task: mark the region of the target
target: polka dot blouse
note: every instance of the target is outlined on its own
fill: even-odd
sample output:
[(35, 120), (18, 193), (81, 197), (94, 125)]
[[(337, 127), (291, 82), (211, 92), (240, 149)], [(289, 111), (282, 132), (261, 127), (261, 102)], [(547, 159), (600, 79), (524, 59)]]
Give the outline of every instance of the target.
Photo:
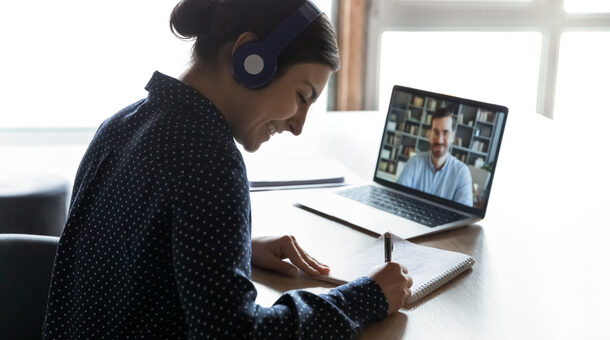
[(332, 339), (352, 338), (368, 322), (386, 317), (387, 303), (379, 286), (372, 279), (364, 277), (320, 295), (296, 290), (285, 293), (270, 308), (255, 304), (257, 293), (251, 281), (251, 220), (249, 191), (245, 165), (232, 137), (228, 124), (212, 103), (194, 89), (175, 79), (156, 72), (146, 87), (148, 96), (114, 115), (101, 125), (84, 156), (76, 176), (67, 223), (60, 241), (54, 265), (43, 334), (46, 339), (156, 339), (244, 338), (289, 339), (293, 338)]

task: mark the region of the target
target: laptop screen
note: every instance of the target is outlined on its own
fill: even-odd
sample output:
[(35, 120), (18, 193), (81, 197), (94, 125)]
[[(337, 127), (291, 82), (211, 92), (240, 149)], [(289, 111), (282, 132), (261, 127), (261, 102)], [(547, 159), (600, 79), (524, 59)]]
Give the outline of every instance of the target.
[(508, 109), (504, 107), (395, 85), (393, 90), (379, 153), (375, 175), (375, 180), (407, 192), (421, 195), (438, 202), (447, 203), (456, 208), (484, 215), (495, 170)]

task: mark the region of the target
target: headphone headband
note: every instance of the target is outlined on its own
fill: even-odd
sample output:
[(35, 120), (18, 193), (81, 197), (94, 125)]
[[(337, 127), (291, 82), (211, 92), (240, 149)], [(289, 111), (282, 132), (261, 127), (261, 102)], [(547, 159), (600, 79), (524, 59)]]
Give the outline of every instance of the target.
[(273, 47), (277, 51), (276, 55), (278, 55), (288, 44), (291, 41), (319, 16), (323, 13), (319, 9), (312, 1), (307, 1), (289, 16), (278, 26), (271, 32), (265, 40), (266, 44)]

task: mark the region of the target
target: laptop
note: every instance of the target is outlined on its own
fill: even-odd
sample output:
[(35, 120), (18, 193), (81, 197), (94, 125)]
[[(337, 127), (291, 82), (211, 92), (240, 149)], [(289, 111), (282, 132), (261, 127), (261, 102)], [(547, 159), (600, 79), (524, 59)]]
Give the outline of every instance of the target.
[(376, 164), (373, 181), (355, 186), (345, 187), (331, 191), (320, 191), (301, 197), (298, 203), (305, 207), (379, 234), (389, 232), (407, 239), (472, 224), (484, 218), (488, 203), (508, 112), (507, 107), (396, 85), (393, 89)]

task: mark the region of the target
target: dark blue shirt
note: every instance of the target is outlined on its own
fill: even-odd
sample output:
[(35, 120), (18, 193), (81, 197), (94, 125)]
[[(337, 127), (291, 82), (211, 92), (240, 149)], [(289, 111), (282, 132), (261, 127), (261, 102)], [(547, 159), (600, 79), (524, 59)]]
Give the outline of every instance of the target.
[(149, 96), (120, 111), (101, 125), (84, 156), (76, 176), (67, 223), (61, 238), (54, 267), (43, 334), (48, 339), (207, 338), (351, 338), (368, 322), (385, 317), (388, 304), (379, 286), (369, 278), (362, 278), (331, 290), (329, 294), (317, 295), (304, 291), (288, 291), (267, 309), (255, 303), (257, 293), (251, 281), (251, 219), (249, 190), (245, 166), (226, 121), (214, 105), (197, 91), (177, 80), (156, 72), (147, 86)]

